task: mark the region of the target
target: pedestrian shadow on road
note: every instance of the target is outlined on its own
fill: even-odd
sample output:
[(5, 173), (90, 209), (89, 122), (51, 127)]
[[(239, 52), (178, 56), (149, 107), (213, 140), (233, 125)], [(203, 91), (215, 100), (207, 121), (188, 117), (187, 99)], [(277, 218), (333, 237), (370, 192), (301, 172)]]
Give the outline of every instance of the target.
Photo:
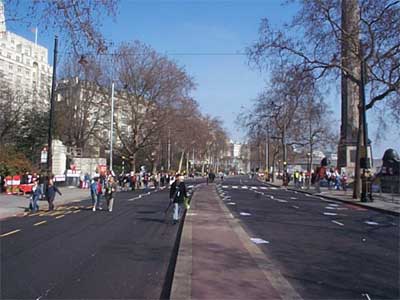
[(139, 211), (135, 213), (139, 214), (154, 214), (160, 212), (158, 211)]
[(143, 221), (152, 222), (165, 224), (166, 223), (164, 218), (156, 218), (140, 217), (142, 218), (138, 218), (135, 220)]

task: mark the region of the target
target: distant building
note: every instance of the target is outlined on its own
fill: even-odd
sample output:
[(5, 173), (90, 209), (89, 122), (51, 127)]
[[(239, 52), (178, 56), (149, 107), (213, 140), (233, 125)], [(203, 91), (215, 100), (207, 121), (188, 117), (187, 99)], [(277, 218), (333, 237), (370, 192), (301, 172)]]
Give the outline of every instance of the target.
[(0, 0), (0, 81), (4, 83), (13, 90), (24, 95), (30, 95), (24, 99), (28, 102), (34, 103), (40, 108), (45, 108), (49, 102), (49, 95), (51, 84), (52, 67), (48, 63), (48, 49), (7, 30), (6, 26), (3, 1)]

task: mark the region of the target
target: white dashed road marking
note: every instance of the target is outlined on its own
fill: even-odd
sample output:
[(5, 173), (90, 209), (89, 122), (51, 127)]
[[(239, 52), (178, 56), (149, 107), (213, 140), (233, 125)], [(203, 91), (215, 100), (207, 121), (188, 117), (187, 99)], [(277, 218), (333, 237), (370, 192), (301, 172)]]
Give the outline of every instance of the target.
[(331, 216), (335, 216), (338, 214), (336, 213), (325, 212), (322, 214)]
[(343, 226), (344, 226), (344, 224), (334, 220), (332, 222), (338, 225)]
[(11, 235), (16, 233), (22, 230), (18, 229), (16, 230), (14, 230), (7, 233), (1, 234), (0, 237), (3, 237)]
[(365, 223), (369, 225), (379, 225), (379, 223), (372, 221), (366, 221)]

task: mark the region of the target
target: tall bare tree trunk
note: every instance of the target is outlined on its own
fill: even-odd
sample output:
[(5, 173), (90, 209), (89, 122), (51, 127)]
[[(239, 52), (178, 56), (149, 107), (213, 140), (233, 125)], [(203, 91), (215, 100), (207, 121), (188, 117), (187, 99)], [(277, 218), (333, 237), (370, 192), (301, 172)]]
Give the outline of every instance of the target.
[(183, 162), (183, 158), (184, 158), (185, 151), (182, 151), (179, 163), (178, 172), (179, 173), (181, 173), (182, 166)]
[(131, 157), (131, 161), (130, 161), (132, 172), (136, 173), (136, 153), (134, 153)]
[(189, 153), (187, 153), (186, 156), (186, 175), (190, 174), (189, 173), (189, 156), (188, 158)]

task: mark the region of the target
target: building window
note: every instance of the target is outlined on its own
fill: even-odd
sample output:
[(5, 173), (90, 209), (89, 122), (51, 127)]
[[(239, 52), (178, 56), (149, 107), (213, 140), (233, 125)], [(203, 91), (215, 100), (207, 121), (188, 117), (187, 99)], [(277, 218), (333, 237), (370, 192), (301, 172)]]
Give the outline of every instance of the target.
[(19, 73), (23, 71), (22, 70), (21, 67), (18, 67), (17, 70)]
[(9, 70), (13, 70), (13, 65), (11, 64), (9, 64)]
[(25, 72), (28, 77), (30, 75), (30, 71), (28, 70), (25, 71)]
[(7, 58), (11, 58), (11, 53), (7, 53)]
[(29, 65), (30, 65), (30, 60), (28, 59), (26, 59), (26, 64)]
[(16, 61), (19, 62), (20, 62), (20, 57), (18, 56), (16, 56)]
[(15, 40), (13, 39), (11, 39), (11, 43), (14, 44), (15, 42)]

